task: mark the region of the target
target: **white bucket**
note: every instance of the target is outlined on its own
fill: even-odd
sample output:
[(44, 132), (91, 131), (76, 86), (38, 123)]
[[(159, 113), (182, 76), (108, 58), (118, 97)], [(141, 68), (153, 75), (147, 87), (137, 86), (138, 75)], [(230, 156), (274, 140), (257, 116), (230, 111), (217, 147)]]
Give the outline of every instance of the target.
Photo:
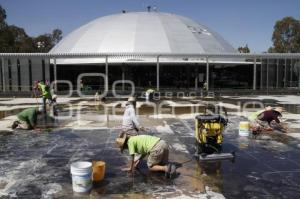
[(239, 135), (242, 136), (249, 136), (250, 130), (250, 123), (247, 121), (241, 121), (239, 124)]
[(92, 163), (90, 162), (76, 162), (71, 164), (72, 183), (74, 193), (75, 192), (79, 192), (83, 193), (85, 192), (89, 192), (92, 187)]

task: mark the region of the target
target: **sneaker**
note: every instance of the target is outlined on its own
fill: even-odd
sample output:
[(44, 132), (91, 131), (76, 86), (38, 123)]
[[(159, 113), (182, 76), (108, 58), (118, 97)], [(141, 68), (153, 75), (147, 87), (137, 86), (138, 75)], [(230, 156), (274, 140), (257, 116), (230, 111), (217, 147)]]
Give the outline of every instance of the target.
[(19, 121), (14, 121), (11, 127), (12, 129), (16, 129), (20, 123)]

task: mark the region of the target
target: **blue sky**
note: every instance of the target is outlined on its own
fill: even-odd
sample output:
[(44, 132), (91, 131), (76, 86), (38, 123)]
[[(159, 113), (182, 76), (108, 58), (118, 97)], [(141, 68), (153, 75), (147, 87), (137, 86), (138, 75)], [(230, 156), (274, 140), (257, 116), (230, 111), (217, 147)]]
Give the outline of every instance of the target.
[(24, 28), (30, 36), (35, 36), (45, 33), (50, 33), (53, 29), (58, 28), (62, 30), (65, 35), (84, 24), (96, 18), (103, 16), (120, 12), (124, 9), (130, 11), (145, 11), (148, 5), (157, 5), (159, 12), (167, 12), (185, 16), (209, 27), (220, 34), (230, 43), (236, 48), (242, 45), (248, 44), (252, 52), (262, 52), (267, 50), (272, 44), (271, 39), (274, 25), (276, 21), (286, 16), (292, 16), (300, 20), (300, 0), (0, 0), (0, 4), (6, 11), (8, 16), (7, 22)]

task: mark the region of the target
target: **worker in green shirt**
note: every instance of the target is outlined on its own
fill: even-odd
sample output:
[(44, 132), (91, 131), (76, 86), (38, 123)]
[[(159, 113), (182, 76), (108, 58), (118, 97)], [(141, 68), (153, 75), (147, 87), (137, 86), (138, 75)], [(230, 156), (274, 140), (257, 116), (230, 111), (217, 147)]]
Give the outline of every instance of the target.
[(37, 109), (35, 108), (28, 108), (24, 110), (17, 115), (18, 120), (16, 121), (12, 124), (12, 129), (14, 129), (18, 128), (27, 130), (34, 129), (36, 128), (37, 120), (38, 115), (42, 113), (42, 108)]
[(42, 81), (36, 81), (34, 87), (35, 91), (37, 89), (39, 90), (41, 94), (40, 97), (42, 97), (43, 101), (44, 114), (46, 115), (46, 102), (48, 101), (49, 104), (52, 104), (52, 97), (50, 92), (50, 88), (48, 84), (46, 84)]
[(172, 164), (168, 163), (169, 149), (168, 144), (163, 140), (157, 137), (148, 135), (138, 135), (129, 137), (125, 135), (122, 137), (116, 139), (116, 143), (121, 150), (122, 153), (124, 149), (128, 149), (131, 159), (129, 163), (130, 167), (122, 169), (124, 171), (128, 171), (133, 173), (135, 168), (138, 165), (134, 163), (134, 158), (135, 154), (141, 154), (143, 159), (148, 154), (147, 164), (150, 171), (161, 171), (165, 172), (166, 176), (172, 177), (172, 175), (176, 173), (176, 166)]

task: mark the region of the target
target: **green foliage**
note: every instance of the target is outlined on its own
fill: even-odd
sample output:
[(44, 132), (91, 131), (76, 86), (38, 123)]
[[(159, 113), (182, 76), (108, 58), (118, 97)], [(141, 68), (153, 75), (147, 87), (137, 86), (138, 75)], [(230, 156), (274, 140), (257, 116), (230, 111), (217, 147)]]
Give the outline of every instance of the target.
[(54, 29), (52, 33), (52, 45), (56, 45), (62, 38), (62, 31), (59, 29)]
[(268, 53), (276, 53), (276, 51), (274, 47), (270, 47), (268, 50)]
[(62, 31), (58, 29), (54, 29), (51, 34), (44, 34), (34, 38), (27, 35), (24, 29), (13, 25), (8, 26), (5, 20), (6, 18), (6, 11), (0, 6), (0, 53), (27, 53), (42, 52), (46, 53), (47, 52), (62, 39)]
[(269, 48), (268, 52), (273, 53), (299, 53), (300, 51), (300, 21), (295, 19), (292, 17), (286, 17), (281, 20), (277, 21), (274, 27), (274, 30), (272, 38), (273, 43), (273, 47)]
[(250, 53), (250, 50), (247, 44), (243, 47), (241, 45), (238, 49), (239, 52), (242, 53)]
[(44, 34), (39, 36), (35, 38), (34, 37), (34, 42), (38, 50), (38, 52), (47, 52), (53, 47), (52, 43), (51, 34)]
[(0, 4), (0, 30), (1, 30), (7, 26), (5, 25), (7, 25), (5, 20), (7, 16), (6, 17), (6, 13), (5, 8), (4, 10)]

